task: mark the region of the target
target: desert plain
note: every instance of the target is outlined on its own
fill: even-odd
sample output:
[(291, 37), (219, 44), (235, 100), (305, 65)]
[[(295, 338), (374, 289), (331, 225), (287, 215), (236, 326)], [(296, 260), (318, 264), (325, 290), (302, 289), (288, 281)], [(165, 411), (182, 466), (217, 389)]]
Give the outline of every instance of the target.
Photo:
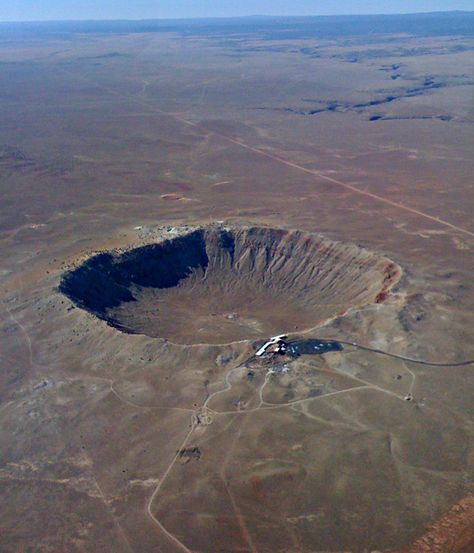
[[(472, 553), (474, 549), (474, 279), (474, 102), (474, 15), (468, 13), (390, 18), (266, 19), (178, 22), (0, 25), (0, 551), (7, 553), (349, 553)], [(343, 348), (314, 355), (256, 357), (255, 350), (274, 334), (340, 343)]]

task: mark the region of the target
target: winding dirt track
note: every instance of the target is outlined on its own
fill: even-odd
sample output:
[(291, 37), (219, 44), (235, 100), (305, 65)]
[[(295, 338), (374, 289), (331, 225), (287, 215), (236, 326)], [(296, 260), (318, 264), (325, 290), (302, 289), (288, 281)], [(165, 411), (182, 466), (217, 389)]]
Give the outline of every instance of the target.
[(194, 431), (196, 424), (192, 421), (191, 427), (173, 459), (161, 478), (157, 486), (150, 497), (146, 509), (148, 515), (151, 519), (168, 538), (172, 542), (182, 551), (186, 553), (194, 553), (190, 549), (183, 544), (175, 535), (169, 532), (155, 516), (152, 511), (152, 505), (155, 499), (176, 462), (179, 456), (179, 451), (185, 448), (190, 438)]
[[(472, 494), (455, 507), (443, 518), (432, 526), (426, 535), (416, 541), (405, 553), (471, 553), (470, 549), (472, 542), (474, 511), (474, 502)], [(285, 408), (290, 408), (299, 403), (326, 397), (353, 392), (362, 389), (371, 389), (396, 395), (368, 382), (362, 381), (363, 385), (323, 395), (318, 398), (309, 398), (297, 401), (275, 405), (266, 403), (261, 396), (263, 385), (259, 392), (261, 401), (258, 408), (241, 411), (218, 412), (211, 410), (214, 415), (245, 415), (261, 410), (267, 410)], [(345, 345), (376, 354), (385, 356), (406, 362), (438, 367), (459, 367), (474, 364), (474, 360), (466, 360), (454, 363), (433, 362), (422, 359), (416, 359), (360, 344), (351, 341), (334, 338), (324, 338), (324, 340), (333, 340)], [(176, 454), (161, 477), (158, 484), (151, 495), (146, 506), (147, 515), (161, 532), (183, 553), (194, 553), (173, 534), (166, 529), (161, 522), (153, 513), (152, 506), (178, 458)], [(228, 371), (224, 377), (224, 387), (207, 397), (201, 408), (206, 408), (212, 398), (227, 391), (232, 388), (230, 377), (233, 373), (246, 365), (254, 356), (252, 355), (249, 359)], [(14, 323), (18, 326), (24, 338), (32, 368), (36, 366), (33, 356), (31, 340), (27, 330), (7, 307), (6, 312)], [(112, 380), (100, 378), (109, 383), (110, 391), (120, 400), (135, 408), (141, 406), (129, 402), (120, 396), (114, 388)], [(183, 449), (188, 443), (196, 427), (195, 420), (193, 416), (190, 428), (179, 449)], [(252, 552), (258, 553), (248, 532), (243, 530), (245, 541), (252, 543)], [(434, 548), (441, 543), (442, 547)], [(195, 412), (189, 410), (192, 415)]]
[[(343, 188), (353, 193), (384, 204), (401, 211), (412, 214), (473, 238), (474, 232), (442, 219), (371, 192), (359, 188), (329, 176), (320, 171), (308, 168), (259, 148), (247, 144), (242, 141), (206, 128), (202, 125), (185, 119), (176, 114), (167, 112), (151, 104), (145, 100), (125, 94), (113, 89), (99, 84), (91, 79), (83, 78), (83, 80), (111, 94), (147, 108), (152, 112), (162, 114), (182, 123), (199, 129), (256, 154), (275, 161), (288, 167), (292, 168)], [(186, 553), (193, 553), (181, 541), (168, 531), (153, 514), (152, 505), (177, 459), (176, 455), (164, 473), (148, 502), (146, 509), (148, 515), (161, 531), (182, 551)], [(338, 340), (340, 343), (407, 362), (430, 366), (449, 367), (456, 367), (474, 364), (474, 360), (468, 360), (456, 363), (442, 363), (410, 358), (351, 342)], [(468, 550), (456, 548), (437, 550), (415, 546), (409, 553), (434, 553), (434, 551), (444, 551), (468, 553)], [(195, 427), (193, 423), (181, 447), (186, 445), (194, 430)], [(227, 390), (228, 380), (222, 392)]]
[[(224, 375), (224, 387), (208, 395), (202, 406), (197, 412), (205, 408), (209, 409), (214, 415), (245, 415), (262, 410), (267, 410), (283, 408), (291, 408), (295, 404), (352, 392), (364, 389), (372, 389), (395, 396), (399, 399), (404, 399), (394, 393), (365, 381), (361, 381), (364, 385), (337, 391), (313, 398), (309, 398), (281, 404), (269, 404), (263, 400), (262, 393), (265, 382), (259, 390), (260, 400), (260, 405), (256, 408), (240, 411), (214, 411), (208, 407), (209, 401), (216, 396), (233, 388), (229, 378), (233, 373), (245, 367), (248, 362), (256, 356), (252, 355), (246, 361), (231, 369)], [(147, 505), (147, 514), (163, 533), (182, 551), (186, 553), (193, 553), (178, 538), (168, 531), (152, 512), (152, 505), (178, 458), (177, 453), (161, 478), (150, 498)], [(468, 360), (456, 363), (439, 363), (407, 357), (348, 341), (334, 339), (334, 341), (366, 351), (394, 358), (404, 362), (416, 363), (430, 366), (449, 367), (464, 366), (474, 364), (474, 360)], [(438, 525), (433, 525), (434, 530), (428, 535), (415, 542), (412, 548), (403, 553), (435, 553), (435, 550), (423, 549), (426, 540), (432, 540), (434, 533), (436, 540), (439, 532), (443, 530), (443, 524), (440, 531)], [(243, 537), (250, 546), (252, 553), (258, 553), (245, 525), (241, 519), (238, 524), (242, 527)], [(186, 436), (180, 449), (185, 447), (197, 426), (193, 420), (190, 430)], [(454, 548), (452, 549), (438, 549), (439, 553), (472, 553), (467, 550)], [(225, 484), (235, 511), (237, 508), (227, 484)], [(409, 389), (411, 390), (414, 383), (414, 378)], [(466, 532), (472, 533), (469, 526)]]

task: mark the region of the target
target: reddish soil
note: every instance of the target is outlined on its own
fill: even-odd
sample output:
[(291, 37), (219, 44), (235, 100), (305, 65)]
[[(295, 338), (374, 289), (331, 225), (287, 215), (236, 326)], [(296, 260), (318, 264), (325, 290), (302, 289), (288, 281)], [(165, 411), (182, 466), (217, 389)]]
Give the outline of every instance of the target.
[(474, 491), (473, 491), (452, 507), (447, 514), (434, 523), (421, 538), (415, 541), (413, 545), (402, 552), (405, 553), (474, 553)]

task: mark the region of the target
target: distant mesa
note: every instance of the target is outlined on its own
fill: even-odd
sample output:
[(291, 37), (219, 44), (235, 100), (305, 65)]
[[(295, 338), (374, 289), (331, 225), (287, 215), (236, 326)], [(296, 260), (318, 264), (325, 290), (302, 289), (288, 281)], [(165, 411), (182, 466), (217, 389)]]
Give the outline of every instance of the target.
[(64, 274), (59, 289), (76, 304), (120, 331), (162, 338), (181, 344), (217, 344), (249, 339), (258, 339), (285, 332), (313, 328), (336, 316), (344, 314), (349, 308), (385, 301), (390, 289), (401, 277), (400, 267), (387, 258), (353, 245), (338, 243), (315, 234), (271, 228), (211, 226), (184, 231), (171, 239), (122, 252), (111, 251), (95, 255), (76, 268)]

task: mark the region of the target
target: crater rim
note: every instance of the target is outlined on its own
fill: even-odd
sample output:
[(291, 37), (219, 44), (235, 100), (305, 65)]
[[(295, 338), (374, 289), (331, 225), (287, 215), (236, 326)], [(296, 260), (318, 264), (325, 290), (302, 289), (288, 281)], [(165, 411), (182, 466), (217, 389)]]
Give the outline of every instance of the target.
[[(124, 249), (116, 248), (95, 253), (63, 274), (58, 288), (75, 306), (87, 312), (116, 330), (125, 334), (142, 335), (181, 346), (194, 346), (198, 345), (221, 346), (237, 343), (257, 341), (276, 334), (299, 335), (325, 326), (335, 319), (346, 315), (349, 310), (359, 309), (371, 304), (384, 303), (389, 296), (392, 289), (400, 280), (403, 273), (401, 267), (386, 256), (357, 245), (330, 239), (320, 233), (272, 226), (211, 224), (207, 225), (175, 227), (162, 227), (155, 231), (158, 235), (153, 240)], [(265, 250), (277, 241), (289, 242), (291, 249), (298, 247), (304, 250), (295, 259), (315, 263), (313, 253), (333, 248), (336, 258), (349, 254), (353, 268), (367, 263), (370, 273), (378, 273), (378, 285), (372, 286), (368, 297), (340, 302), (343, 308), (311, 320), (302, 318), (301, 324), (294, 325), (290, 322), (286, 327), (268, 328), (263, 324), (259, 332), (243, 333), (229, 339), (210, 338), (209, 332), (203, 339), (174, 336), (173, 331), (158, 332), (154, 330), (148, 332), (146, 326), (136, 326), (120, 314), (120, 308), (141, 303), (140, 296), (150, 290), (180, 290), (185, 288), (187, 279), (193, 278), (196, 286), (196, 273), (200, 271), (205, 277), (208, 270), (215, 270), (216, 264), (209, 241), (224, 236), (240, 239), (257, 235), (257, 247)], [(177, 244), (191, 240), (201, 241), (199, 255), (175, 270), (178, 278), (166, 281), (163, 286), (150, 283), (143, 274), (130, 271), (116, 280), (118, 268), (129, 265), (135, 256), (155, 251), (155, 261), (160, 261), (161, 254), (173, 252)], [(86, 294), (81, 297), (80, 288), (75, 286), (80, 276), (85, 277), (85, 283), (97, 287), (95, 300)], [(295, 295), (281, 287), (269, 285), (271, 294), (285, 293), (291, 300)], [(258, 242), (265, 234), (270, 239), (267, 244)], [(356, 281), (366, 272), (359, 266)], [(110, 294), (109, 284), (113, 285), (116, 296)], [(309, 282), (303, 282), (303, 298)], [(162, 269), (170, 266), (161, 258)], [(286, 248), (277, 243), (277, 251)], [(259, 274), (259, 269), (254, 269), (254, 276)], [(237, 270), (237, 282), (242, 279)], [(168, 310), (166, 315), (173, 315), (173, 310)], [(296, 296), (301, 296), (301, 289)]]

